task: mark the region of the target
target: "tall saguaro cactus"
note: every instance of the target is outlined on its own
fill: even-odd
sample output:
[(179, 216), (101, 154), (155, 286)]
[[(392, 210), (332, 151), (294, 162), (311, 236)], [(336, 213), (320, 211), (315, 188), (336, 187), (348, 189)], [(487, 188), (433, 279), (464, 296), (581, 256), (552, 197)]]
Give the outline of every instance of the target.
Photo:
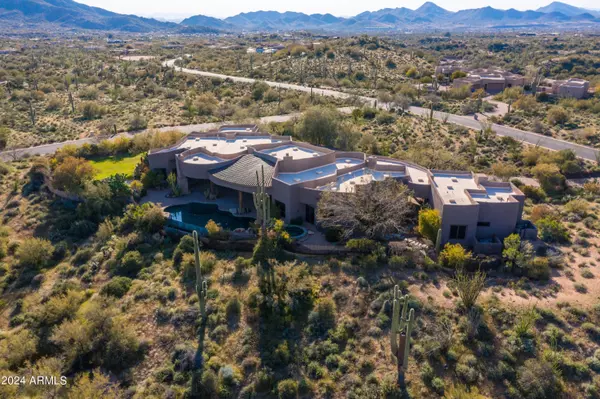
[(198, 233), (194, 229), (193, 233), (194, 249), (195, 260), (196, 282), (196, 291), (199, 299), (200, 313), (202, 318), (206, 318), (206, 311), (207, 289), (207, 281), (202, 279), (200, 258), (199, 254), (200, 250), (199, 251)]
[(257, 222), (261, 225), (261, 229), (262, 237), (265, 237), (267, 224), (271, 217), (271, 201), (270, 197), (266, 192), (265, 182), (264, 167), (262, 169), (262, 182), (259, 178), (258, 170), (256, 173), (257, 183), (257, 191), (253, 195), (253, 199), (257, 214)]
[[(410, 337), (414, 324), (415, 317), (413, 308), (408, 311), (408, 295), (402, 297), (398, 286), (396, 285), (394, 288), (393, 311), (392, 324), (390, 335), (392, 356), (397, 363), (398, 377), (398, 384), (401, 388), (405, 388), (405, 380), (404, 375), (405, 369), (408, 365), (408, 358), (410, 346)], [(399, 310), (402, 306), (402, 311)]]

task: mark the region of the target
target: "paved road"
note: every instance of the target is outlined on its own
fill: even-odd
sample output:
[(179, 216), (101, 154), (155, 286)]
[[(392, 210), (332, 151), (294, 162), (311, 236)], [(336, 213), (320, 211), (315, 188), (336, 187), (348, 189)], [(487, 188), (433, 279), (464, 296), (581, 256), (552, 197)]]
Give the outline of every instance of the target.
[[(531, 132), (496, 124), (491, 125), (495, 133), (501, 136), (507, 136), (526, 143), (557, 151), (567, 149), (573, 150), (578, 157), (596, 162), (600, 150)], [(329, 89), (312, 88), (300, 85), (268, 81), (263, 81), (269, 86), (306, 92), (312, 92), (315, 94), (340, 98), (344, 98), (357, 97), (366, 103), (372, 106), (377, 103), (375, 98), (363, 96), (356, 96), (346, 93)], [(464, 116), (444, 113), (435, 111), (434, 118), (441, 120), (447, 119), (447, 121), (470, 128), (478, 130), (482, 128), (481, 123), (470, 116)], [(256, 79), (221, 74), (179, 67), (175, 67), (177, 71), (185, 73), (223, 79), (230, 79), (236, 82), (250, 83), (254, 83)], [(409, 110), (413, 114), (429, 116), (430, 109), (412, 106)], [(164, 61), (163, 66), (173, 67), (176, 59)], [(378, 103), (381, 108), (389, 108), (389, 104)]]
[[(53, 154), (59, 149), (67, 145), (79, 145), (96, 143), (107, 137), (100, 138), (87, 138), (43, 145), (20, 149), (9, 151), (0, 152), (0, 160), (9, 161), (20, 158), (26, 155), (40, 155)], [(185, 134), (201, 131), (206, 131), (217, 128), (224, 124), (231, 124), (236, 122), (230, 122), (212, 123), (208, 123), (167, 127), (156, 129), (162, 131), (177, 130)], [(281, 122), (285, 122), (301, 115), (302, 112), (288, 114), (262, 117), (258, 119), (259, 123)], [(122, 137), (131, 137), (136, 134), (145, 132), (148, 130), (137, 131), (139, 132), (120, 133), (111, 138)], [(343, 113), (350, 113), (353, 107), (343, 107), (337, 109)]]

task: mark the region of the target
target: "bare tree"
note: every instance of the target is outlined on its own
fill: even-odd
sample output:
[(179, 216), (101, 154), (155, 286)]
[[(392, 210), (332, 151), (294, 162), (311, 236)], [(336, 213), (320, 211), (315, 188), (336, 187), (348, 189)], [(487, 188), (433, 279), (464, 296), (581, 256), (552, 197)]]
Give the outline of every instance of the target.
[(326, 228), (336, 227), (342, 229), (343, 238), (348, 238), (358, 234), (377, 239), (381, 239), (390, 234), (401, 233), (408, 231), (407, 219), (415, 212), (410, 200), (411, 192), (408, 187), (391, 178), (380, 181), (376, 181), (363, 185), (354, 185), (354, 193), (327, 191), (323, 193), (319, 202), (317, 217), (322, 226)]

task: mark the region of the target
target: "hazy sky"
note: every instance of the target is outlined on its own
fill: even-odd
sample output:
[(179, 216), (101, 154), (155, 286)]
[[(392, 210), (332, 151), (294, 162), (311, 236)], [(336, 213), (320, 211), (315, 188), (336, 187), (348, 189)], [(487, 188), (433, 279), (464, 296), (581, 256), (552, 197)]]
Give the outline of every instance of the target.
[[(309, 13), (330, 13), (337, 16), (352, 16), (364, 11), (372, 11), (384, 8), (406, 7), (413, 9), (417, 8), (426, 0), (373, 0), (368, 2), (353, 0), (312, 0), (294, 1), (268, 0), (220, 0), (215, 1), (165, 0), (74, 0), (82, 3), (107, 9), (111, 11), (122, 13), (156, 17), (183, 17), (200, 14), (222, 18), (245, 12), (263, 10), (286, 11), (295, 11)], [(459, 2), (450, 0), (433, 1), (440, 6), (452, 11), (462, 9), (477, 8), (489, 5), (495, 8), (504, 9), (514, 8), (520, 10), (535, 9), (548, 4), (553, 0), (464, 0)], [(597, 0), (575, 0), (571, 1), (563, 1), (576, 6), (588, 8), (599, 8)]]

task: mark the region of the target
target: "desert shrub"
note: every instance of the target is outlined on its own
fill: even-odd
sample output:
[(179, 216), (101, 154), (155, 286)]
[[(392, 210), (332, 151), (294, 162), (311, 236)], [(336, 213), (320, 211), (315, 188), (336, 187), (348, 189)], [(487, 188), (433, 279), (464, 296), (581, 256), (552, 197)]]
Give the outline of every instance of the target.
[(546, 163), (542, 163), (535, 166), (532, 170), (532, 172), (539, 182), (541, 187), (545, 192), (550, 194), (557, 193), (564, 191), (565, 185), (565, 177), (561, 173), (559, 167), (553, 164)]
[(49, 265), (52, 259), (54, 248), (48, 240), (37, 238), (26, 238), (19, 246), (17, 250), (16, 255), (21, 266), (36, 268), (43, 268)]
[(528, 277), (538, 280), (548, 280), (550, 277), (550, 269), (549, 262), (548, 258), (544, 257), (535, 257), (529, 264), (527, 269), (527, 273)]
[(129, 121), (129, 130), (133, 131), (145, 129), (148, 125), (148, 123), (147, 119), (138, 112), (135, 112), (131, 117)]
[(377, 249), (378, 245), (376, 241), (366, 238), (359, 238), (357, 239), (352, 239), (348, 240), (346, 244), (346, 248), (360, 252), (371, 252)]
[(520, 389), (524, 396), (528, 399), (537, 399), (554, 398), (559, 397), (562, 389), (559, 380), (553, 370), (552, 365), (547, 362), (536, 359), (528, 359), (518, 371), (517, 382)]
[(161, 230), (166, 222), (166, 218), (161, 208), (157, 205), (153, 203), (145, 203), (141, 205), (133, 204), (128, 205), (122, 218), (119, 227), (122, 231), (126, 230), (135, 229), (152, 234)]
[(69, 157), (63, 159), (56, 167), (53, 172), (52, 181), (53, 185), (58, 189), (71, 193), (79, 193), (83, 191), (86, 183), (91, 181), (96, 173), (91, 163), (82, 158)]
[(90, 120), (99, 118), (106, 113), (106, 109), (100, 105), (96, 103), (91, 101), (87, 101), (80, 104), (79, 109), (82, 115), (83, 119)]
[(124, 276), (132, 276), (136, 275), (138, 271), (142, 268), (143, 264), (143, 258), (139, 251), (130, 251), (125, 254), (121, 260), (116, 266), (114, 272), (116, 274)]
[(93, 248), (81, 248), (83, 249), (79, 249), (72, 259), (72, 263), (75, 265), (81, 265), (87, 262), (91, 259), (95, 252)]
[(108, 283), (103, 286), (101, 290), (101, 294), (108, 296), (113, 296), (119, 298), (123, 297), (129, 290), (132, 283), (132, 279), (125, 277), (119, 276), (111, 279)]
[(548, 217), (557, 218), (558, 214), (556, 210), (551, 207), (547, 205), (537, 205), (533, 207), (530, 216), (530, 220), (535, 223), (541, 219)]
[(208, 233), (209, 237), (213, 237), (218, 236), (221, 231), (221, 227), (215, 222), (211, 219), (206, 223), (205, 227)]
[(569, 115), (565, 109), (561, 107), (552, 107), (548, 112), (547, 118), (549, 123), (552, 125), (557, 125), (557, 124), (561, 125), (566, 123), (569, 119)]
[(541, 202), (545, 200), (546, 196), (546, 194), (541, 187), (537, 187), (531, 186), (526, 185), (521, 188), (521, 190), (525, 195), (526, 197), (531, 199), (534, 202)]
[(418, 218), (418, 232), (424, 237), (430, 240), (431, 242), (436, 243), (437, 239), (437, 235), (441, 225), (441, 218), (438, 210), (426, 208), (419, 211)]
[(8, 174), (11, 170), (10, 166), (4, 162), (0, 161), (0, 176), (2, 176)]
[(550, 242), (569, 242), (569, 234), (568, 230), (561, 221), (552, 217), (545, 217), (539, 220), (538, 220), (536, 224), (540, 238), (545, 241)]
[(278, 396), (281, 399), (296, 399), (298, 395), (298, 384), (295, 380), (287, 379), (279, 382), (277, 386)]
[(309, 315), (309, 329), (313, 335), (320, 336), (324, 335), (329, 329), (335, 328), (337, 309), (335, 303), (331, 298), (324, 298), (317, 303), (315, 308)]
[(71, 317), (76, 313), (80, 305), (85, 299), (85, 293), (69, 289), (67, 289), (64, 293), (52, 296), (50, 299), (41, 306), (32, 310), (32, 325), (36, 327), (56, 325), (66, 318)]
[(26, 360), (31, 360), (36, 355), (37, 351), (38, 340), (37, 336), (27, 329), (23, 329), (4, 337), (0, 342), (0, 366), (5, 366), (12, 369), (22, 366)]
[(201, 380), (201, 387), (204, 394), (208, 397), (212, 397), (216, 395), (218, 391), (218, 379), (216, 374), (213, 370), (209, 369), (202, 373)]
[(471, 257), (471, 252), (468, 251), (461, 245), (457, 243), (455, 244), (447, 243), (444, 248), (440, 253), (439, 260), (440, 258), (440, 263), (447, 267), (458, 269), (464, 267)]
[(589, 209), (589, 204), (586, 200), (582, 199), (574, 199), (565, 204), (564, 208), (566, 212), (574, 214), (581, 217), (585, 217)]

